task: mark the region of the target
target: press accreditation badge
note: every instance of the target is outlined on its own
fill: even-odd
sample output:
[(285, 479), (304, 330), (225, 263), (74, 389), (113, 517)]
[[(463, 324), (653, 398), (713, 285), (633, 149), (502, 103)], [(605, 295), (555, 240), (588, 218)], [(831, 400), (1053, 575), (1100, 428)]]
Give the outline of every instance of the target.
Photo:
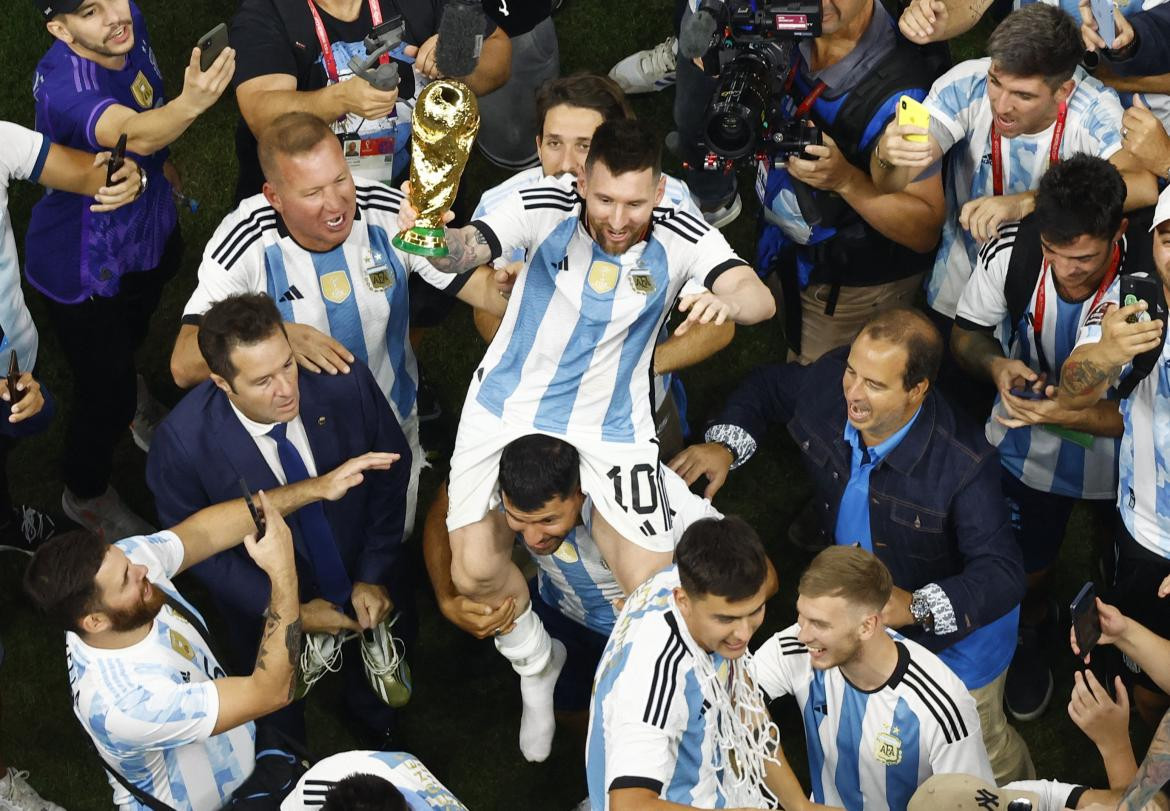
[(631, 288), (634, 292), (643, 295), (648, 295), (656, 291), (655, 285), (649, 269), (639, 263), (629, 270), (628, 277)]
[(353, 166), (359, 165), (361, 161), (361, 140), (359, 136), (353, 133), (343, 133), (338, 136), (342, 146), (343, 154), (348, 165)]
[(370, 288), (375, 291), (383, 291), (393, 286), (395, 278), (387, 263), (387, 258), (381, 251), (367, 248), (363, 250), (362, 257), (364, 275)]

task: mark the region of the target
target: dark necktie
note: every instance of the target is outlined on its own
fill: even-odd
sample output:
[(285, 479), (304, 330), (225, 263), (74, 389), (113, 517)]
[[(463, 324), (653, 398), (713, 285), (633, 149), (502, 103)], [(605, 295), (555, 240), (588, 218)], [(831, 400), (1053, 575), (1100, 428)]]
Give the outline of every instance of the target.
[[(322, 596), (333, 604), (343, 606), (347, 603), (352, 591), (352, 584), (339, 554), (321, 502), (317, 501), (300, 508), (294, 515), (310, 557)], [(309, 478), (308, 471), (300, 453), (286, 436), (287, 424), (278, 423), (267, 433), (276, 443), (280, 462), (289, 485)]]

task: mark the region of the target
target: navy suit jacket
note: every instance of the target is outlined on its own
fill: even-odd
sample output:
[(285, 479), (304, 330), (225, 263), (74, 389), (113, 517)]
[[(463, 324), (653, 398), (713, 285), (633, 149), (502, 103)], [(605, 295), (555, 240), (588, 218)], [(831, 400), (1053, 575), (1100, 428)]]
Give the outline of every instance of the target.
[[(367, 366), (355, 360), (349, 374), (327, 375), (299, 370), (300, 413), (319, 475), (330, 472), (344, 461), (370, 451), (394, 452), (402, 456), (388, 471), (367, 471), (363, 482), (338, 501), (323, 504), (337, 547), (352, 581), (386, 586), (402, 548), (407, 492), (411, 467), (411, 452), (402, 431)], [(158, 515), (164, 526), (174, 526), (202, 508), (242, 496), (238, 479), (243, 476), (252, 491), (280, 486), (254, 441), (234, 413), (226, 395), (209, 380), (194, 388), (155, 430), (147, 463), (147, 482), (156, 499)], [(271, 587), (267, 576), (254, 564), (241, 544), (191, 568), (222, 606), (250, 617), (260, 616), (268, 606)], [(292, 522), (301, 602), (321, 596), (305, 545)]]

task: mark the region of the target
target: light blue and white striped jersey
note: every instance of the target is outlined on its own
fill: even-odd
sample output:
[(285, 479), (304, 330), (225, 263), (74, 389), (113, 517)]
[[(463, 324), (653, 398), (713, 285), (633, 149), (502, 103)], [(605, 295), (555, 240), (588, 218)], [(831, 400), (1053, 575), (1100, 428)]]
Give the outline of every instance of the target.
[[(556, 608), (565, 616), (606, 637), (612, 632), (618, 613), (614, 603), (625, 598), (625, 593), (605, 561), (591, 534), (594, 503), (587, 495), (581, 510), (582, 523), (572, 529), (553, 553), (545, 555), (533, 554), (517, 535), (519, 545), (528, 551), (538, 568), (537, 583), (539, 593), (544, 602)], [(691, 492), (681, 478), (666, 466), (659, 467), (659, 479), (665, 499), (674, 518), (671, 526), (676, 546), (689, 525), (703, 518), (723, 518), (722, 514), (706, 499)]]
[(656, 210), (645, 238), (619, 257), (606, 254), (590, 236), (584, 223), (583, 202), (571, 177), (551, 178), (512, 194), (474, 223), (487, 238), (494, 256), (510, 256), (519, 248), (530, 260), (517, 279), (503, 322), (473, 378), (469, 393), (489, 412), (511, 424), (529, 426), (550, 434), (621, 443), (647, 442), (656, 437), (650, 390), (652, 358), (657, 337), (684, 284), (690, 279), (709, 289), (722, 272), (747, 263), (736, 256), (720, 232), (677, 205)]
[[(1011, 257), (1018, 227), (1014, 224), (1001, 229), (1001, 237), (988, 242), (979, 251), (976, 268), (960, 299), (956, 317), (984, 327), (1004, 327), (1014, 338), (1004, 354), (1022, 361), (1035, 371), (1047, 372), (1049, 384), (1058, 385), (1061, 366), (1075, 347), (1083, 327), (1099, 323), (1108, 304), (1117, 304), (1120, 274), (1099, 298), (1095, 293), (1080, 303), (1064, 301), (1057, 291), (1051, 271), (1040, 273), (1020, 325), (1003, 324), (1010, 314), (1005, 293)], [(987, 440), (998, 448), (1001, 463), (1011, 474), (1032, 489), (1080, 499), (1115, 499), (1118, 438), (1094, 436), (1088, 448), (1041, 425), (1009, 429), (995, 419), (995, 414), (1007, 418), (997, 394), (994, 410), (986, 425)], [(1047, 366), (1041, 368), (1033, 324), (1041, 277), (1044, 281), (1045, 315), (1041, 332), (1041, 346)], [(1121, 243), (1123, 270), (1126, 242)]]
[(870, 693), (854, 687), (836, 666), (824, 671), (813, 668), (806, 647), (798, 641), (799, 625), (793, 625), (766, 641), (752, 659), (752, 675), (769, 699), (791, 694), (798, 702), (804, 725), (814, 802), (856, 811), (903, 811), (918, 786), (934, 773), (956, 773), (977, 776), (994, 784), (994, 778), (984, 745), (976, 703), (961, 681), (929, 650), (889, 630), (898, 648), (898, 662), (886, 684)]
[[(931, 132), (946, 154), (945, 186), (947, 210), (939, 250), (926, 288), (929, 306), (949, 317), (954, 317), (960, 296), (975, 266), (978, 245), (959, 224), (958, 217), (965, 202), (994, 194), (990, 138), (993, 117), (987, 92), (987, 71), (991, 63), (989, 57), (961, 62), (935, 81), (925, 103), (931, 114)], [(1078, 67), (1074, 77), (1077, 86), (1069, 99), (1067, 120), (1059, 152), (1061, 160), (1082, 152), (1107, 159), (1121, 149), (1120, 133), (1122, 110), (1116, 93)], [(1042, 132), (1001, 139), (1004, 162), (1004, 194), (1013, 194), (1036, 189), (1047, 167), (1055, 122)]]
[(5, 146), (0, 152), (0, 363), (5, 372), (8, 368), (10, 352), (16, 352), (20, 369), (31, 370), (35, 365), (38, 346), (38, 335), (21, 289), (21, 274), (17, 250), (8, 209), (8, 186), (12, 180), (38, 181), (51, 144), (41, 133), (8, 122), (0, 121), (0, 140)]
[[(66, 646), (74, 711), (102, 757), (127, 780), (178, 811), (212, 811), (220, 808), (255, 768), (255, 727), (250, 722), (212, 736), (219, 712), (219, 695), (212, 680), (226, 676), (201, 632), (168, 604), (164, 604), (145, 639), (129, 647), (117, 649), (91, 648), (74, 632), (66, 632)], [(116, 543), (133, 563), (146, 566), (149, 582), (200, 619), (198, 612), (181, 597), (170, 580), (181, 566), (185, 548), (174, 532), (164, 531), (154, 535), (132, 537)], [(114, 805), (125, 811), (145, 808), (110, 776)]]
[[(1119, 403), (1124, 423), (1124, 430), (1118, 454), (1119, 483), (1117, 493), (1117, 506), (1127, 531), (1143, 547), (1165, 558), (1170, 558), (1170, 340), (1163, 343), (1161, 359), (1145, 378), (1137, 384), (1130, 396)], [(1100, 340), (1101, 331), (1099, 326), (1083, 331), (1079, 343), (1092, 343)], [(1131, 368), (1128, 364), (1122, 371), (1121, 378), (1128, 374)]]
[(630, 594), (604, 651), (595, 676), (586, 752), (586, 762), (590, 804), (593, 811), (608, 811), (610, 789), (634, 787), (650, 789), (669, 802), (697, 808), (726, 808), (727, 804), (717, 763), (715, 728), (707, 709), (714, 701), (698, 671), (697, 658), (706, 657), (718, 675), (725, 678), (731, 664), (717, 654), (709, 654), (695, 642), (674, 603), (673, 589), (679, 585), (677, 568), (672, 566), (643, 583)]
[(262, 194), (247, 198), (221, 223), (206, 246), (198, 273), (198, 285), (184, 308), (183, 322), (196, 324), (212, 304), (234, 294), (268, 292), (286, 321), (309, 325), (333, 337), (369, 367), (401, 424), (415, 413), (418, 374), (416, 361), (408, 337), (410, 308), (407, 275), (417, 272), (433, 286), (454, 296), (470, 276), (439, 273), (423, 258), (395, 250), (390, 239), (398, 232), (397, 215), (402, 193), (375, 182), (355, 177), (357, 204), (353, 228), (346, 242), (325, 253), (311, 252), (298, 245)]
[(321, 807), (329, 790), (338, 782), (351, 775), (364, 774), (380, 777), (394, 785), (402, 794), (410, 811), (467, 811), (466, 807), (414, 756), (401, 752), (367, 751), (350, 751), (333, 755), (319, 761), (303, 775), (294, 789), (281, 803), (281, 811), (308, 811)]

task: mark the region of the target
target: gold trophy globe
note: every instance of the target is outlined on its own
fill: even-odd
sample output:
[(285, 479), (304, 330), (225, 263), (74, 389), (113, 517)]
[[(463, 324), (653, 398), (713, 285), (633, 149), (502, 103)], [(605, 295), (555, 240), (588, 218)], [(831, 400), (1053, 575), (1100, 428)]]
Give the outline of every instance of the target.
[(445, 242), (442, 217), (454, 202), (460, 178), (479, 127), (478, 105), (474, 94), (467, 85), (457, 81), (443, 79), (428, 83), (419, 96), (413, 113), (410, 173), (410, 201), (417, 213), (416, 226), (398, 233), (391, 241), (395, 247), (412, 254), (436, 257), (449, 255)]

